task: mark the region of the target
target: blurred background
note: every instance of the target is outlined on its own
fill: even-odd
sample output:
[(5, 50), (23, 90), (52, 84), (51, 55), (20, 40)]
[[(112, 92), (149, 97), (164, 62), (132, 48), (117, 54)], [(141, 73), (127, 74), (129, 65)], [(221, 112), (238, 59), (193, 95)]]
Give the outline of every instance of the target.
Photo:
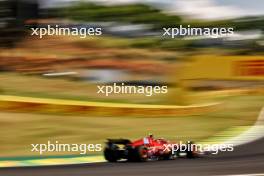
[[(97, 0), (93, 1), (61, 0), (0, 0), (0, 130), (0, 156), (17, 156), (34, 155), (30, 150), (30, 143), (45, 143), (49, 140), (64, 143), (103, 143), (106, 138), (122, 137), (135, 139), (150, 133), (173, 140), (191, 140), (199, 141), (215, 135), (224, 130), (236, 127), (253, 125), (264, 102), (263, 92), (264, 82), (264, 34), (264, 1), (258, 0), (184, 0), (166, 1), (152, 0)], [(130, 104), (149, 105), (172, 105), (181, 106), (196, 105), (215, 102), (225, 104), (212, 111), (197, 114), (183, 113), (167, 114), (157, 108), (155, 117), (148, 115), (147, 111), (138, 110), (134, 108), (120, 109), (110, 109), (112, 103)], [(149, 97), (142, 95), (112, 95), (108, 97), (97, 93), (97, 85), (108, 85), (113, 83), (125, 83), (129, 85), (142, 85), (146, 86), (167, 85), (169, 93), (165, 95), (156, 95)], [(208, 36), (189, 36), (172, 39), (162, 37), (162, 28), (175, 27), (179, 25), (197, 27), (234, 27), (235, 35), (216, 38)], [(32, 36), (30, 28), (47, 27), (47, 25), (58, 25), (62, 27), (102, 27), (103, 36), (88, 36), (84, 39), (77, 36), (45, 36), (41, 39), (37, 36)], [(88, 102), (95, 105), (91, 108), (77, 105)], [(105, 108), (96, 106), (98, 102), (108, 103)], [(74, 106), (59, 106), (60, 103), (73, 104)], [(35, 103), (36, 99), (31, 98), (37, 98), (41, 103)]]

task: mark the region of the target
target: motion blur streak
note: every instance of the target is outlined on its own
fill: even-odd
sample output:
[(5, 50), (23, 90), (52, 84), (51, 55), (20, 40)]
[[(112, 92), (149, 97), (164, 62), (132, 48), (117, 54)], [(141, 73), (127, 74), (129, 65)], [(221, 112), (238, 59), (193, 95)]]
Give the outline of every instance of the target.
[(229, 140), (223, 143), (230, 144), (230, 143), (236, 146), (239, 145), (241, 145), (252, 142), (259, 139), (264, 137), (264, 107), (263, 107), (259, 115), (257, 120), (253, 126), (250, 129), (243, 133), (238, 136), (235, 137)]
[(174, 176), (176, 172), (184, 176), (189, 175), (193, 175), (194, 172), (196, 176), (197, 175), (227, 175), (234, 174), (236, 175), (246, 173), (261, 173), (263, 167), (264, 157), (263, 146), (264, 148), (264, 139), (262, 139), (254, 142), (250, 144), (241, 146), (235, 148), (234, 152), (227, 155), (224, 153), (214, 156), (207, 158), (203, 158), (191, 160), (181, 160), (158, 162), (136, 163), (105, 163), (89, 164), (73, 165), (63, 166), (39, 167), (26, 168), (4, 169), (0, 169), (0, 174), (4, 175), (15, 176), (35, 176), (36, 174), (39, 176), (48, 176), (56, 173), (63, 176), (71, 176), (73, 175), (78, 176), (91, 175), (106, 176), (104, 175), (113, 176), (120, 176), (125, 174), (129, 176), (138, 175), (138, 176), (151, 175), (157, 176), (163, 174), (163, 175)]
[[(264, 104), (264, 0), (187, 0), (112, 0), (0, 0), (0, 167), (17, 166), (13, 168), (0, 168), (0, 175), (15, 176), (115, 176), (198, 175), (231, 175), (255, 173), (260, 174), (264, 172), (264, 149), (263, 126), (264, 110), (260, 111)], [(150, 133), (170, 141), (192, 141), (196, 143), (203, 141), (213, 144), (220, 143), (222, 139), (229, 139), (228, 143), (237, 145), (232, 152), (226, 152), (194, 159), (177, 158), (173, 161), (165, 161), (134, 163), (101, 163), (79, 164), (84, 162), (102, 161), (102, 152), (97, 150), (92, 158), (79, 158), (80, 154), (73, 151), (45, 153), (40, 157), (39, 152), (31, 152), (30, 144), (44, 144), (48, 141), (59, 141), (63, 144), (104, 144), (107, 139), (136, 139)], [(107, 96), (103, 93), (97, 93), (99, 88), (110, 86), (114, 84), (143, 88), (133, 93), (118, 93)], [(202, 31), (200, 37), (191, 32), (186, 36), (178, 36), (170, 37), (171, 29), (189, 26), (193, 28), (207, 29), (208, 35)], [(56, 35), (56, 28), (77, 29), (64, 35)], [(42, 160), (47, 167), (32, 167), (40, 163), (31, 162), (45, 157), (53, 160)], [(219, 29), (231, 35), (212, 36), (214, 29)], [(167, 89), (162, 93), (154, 93), (150, 96), (146, 96), (147, 90), (162, 91), (162, 87)], [(86, 33), (91, 29), (91, 35), (84, 36), (76, 31), (82, 30)], [(238, 131), (249, 127), (248, 131), (236, 137)], [(39, 29), (48, 34), (41, 38), (37, 34)], [(74, 165), (57, 166), (61, 163), (68, 163), (69, 159)], [(92, 35), (95, 28), (100, 30), (100, 35)], [(73, 156), (80, 159), (71, 160)], [(18, 168), (21, 165), (29, 167)]]

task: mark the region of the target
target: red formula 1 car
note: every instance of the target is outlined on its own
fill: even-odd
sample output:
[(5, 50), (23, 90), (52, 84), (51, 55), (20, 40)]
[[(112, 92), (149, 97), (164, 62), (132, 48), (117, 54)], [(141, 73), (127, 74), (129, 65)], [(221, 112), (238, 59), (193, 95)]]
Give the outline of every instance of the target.
[(112, 162), (116, 162), (120, 160), (125, 160), (135, 162), (151, 160), (166, 160), (173, 159), (179, 157), (195, 158), (195, 157), (199, 156), (199, 152), (194, 150), (187, 149), (181, 150), (179, 148), (175, 149), (175, 144), (163, 139), (154, 139), (152, 135), (132, 142), (130, 140), (126, 139), (108, 139), (104, 151), (104, 156), (107, 161)]

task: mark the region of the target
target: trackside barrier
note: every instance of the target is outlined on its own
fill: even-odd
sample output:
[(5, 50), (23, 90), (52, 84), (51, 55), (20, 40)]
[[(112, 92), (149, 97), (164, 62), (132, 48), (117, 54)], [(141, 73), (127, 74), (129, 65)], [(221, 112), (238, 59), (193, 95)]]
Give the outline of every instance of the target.
[(96, 116), (122, 116), (126, 115), (131, 116), (172, 116), (193, 115), (197, 115), (210, 112), (216, 111), (221, 107), (222, 103), (213, 103), (193, 105), (186, 106), (164, 105), (155, 105), (133, 104), (114, 103), (92, 102), (54, 99), (40, 98), (24, 97), (16, 96), (0, 95), (0, 109), (8, 111), (31, 112), (56, 113), (65, 113), (69, 114), (74, 113), (84, 114)]

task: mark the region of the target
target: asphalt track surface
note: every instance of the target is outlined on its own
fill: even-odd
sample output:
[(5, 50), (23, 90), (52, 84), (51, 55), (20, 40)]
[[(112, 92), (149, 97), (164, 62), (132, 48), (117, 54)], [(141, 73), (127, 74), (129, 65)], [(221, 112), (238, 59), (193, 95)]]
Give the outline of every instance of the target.
[(181, 158), (169, 161), (153, 161), (141, 163), (129, 163), (125, 162), (117, 163), (105, 163), (83, 164), (79, 165), (57, 166), (30, 167), (20, 168), (4, 168), (0, 169), (0, 176), (149, 176), (147, 175), (156, 176), (173, 176), (177, 175), (181, 176), (192, 175), (199, 175), (203, 176), (210, 175), (227, 175), (250, 174), (260, 174), (264, 173), (264, 138), (261, 139), (249, 144), (239, 146), (232, 152), (225, 152), (217, 155), (194, 159), (187, 159)]

